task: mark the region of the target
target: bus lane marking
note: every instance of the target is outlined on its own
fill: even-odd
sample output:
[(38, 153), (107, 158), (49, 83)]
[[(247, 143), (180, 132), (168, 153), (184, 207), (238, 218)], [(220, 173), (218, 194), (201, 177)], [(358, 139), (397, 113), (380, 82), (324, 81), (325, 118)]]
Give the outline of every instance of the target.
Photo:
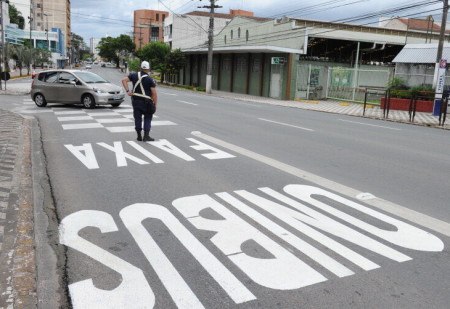
[[(328, 189), (353, 198), (368, 194), (325, 178), (308, 172), (282, 162), (254, 152), (241, 147), (216, 138), (194, 130), (191, 134), (199, 138), (221, 147), (250, 158), (280, 170), (294, 176)], [(450, 237), (450, 223), (446, 222), (408, 208), (377, 197), (363, 201), (365, 203), (394, 215), (398, 216), (437, 232)]]
[[(329, 279), (278, 242), (268, 237), (267, 233), (293, 245), (295, 249), (331, 271), (338, 277), (351, 276), (353, 272), (324, 253), (294, 235), (284, 235), (286, 231), (257, 210), (264, 210), (307, 236), (313, 236), (310, 230), (298, 229), (292, 220), (304, 223), (313, 231), (321, 230), (400, 263), (407, 261), (411, 258), (329, 217), (325, 213), (335, 216), (350, 224), (400, 247), (423, 252), (442, 252), (445, 246), (439, 238), (414, 226), (378, 212), (326, 190), (308, 185), (292, 184), (284, 186), (281, 193), (269, 188), (260, 188), (258, 193), (241, 190), (217, 193), (213, 195), (203, 194), (178, 198), (171, 204), (186, 219), (184, 223), (166, 207), (157, 204), (139, 203), (124, 207), (118, 215), (158, 276), (174, 302), (180, 308), (204, 308), (201, 302), (171, 262), (169, 258), (142, 224), (144, 220), (151, 218), (159, 220), (180, 242), (237, 305), (257, 299), (235, 275), (211, 252), (201, 242), (185, 225), (190, 224), (199, 230), (215, 232), (208, 240), (212, 243), (245, 274), (258, 285), (275, 290), (293, 290), (323, 282)], [(133, 308), (152, 308), (155, 303), (155, 295), (142, 270), (81, 237), (78, 232), (87, 227), (97, 227), (101, 233), (119, 232), (112, 216), (106, 212), (93, 210), (83, 210), (69, 215), (62, 220), (59, 230), (61, 243), (83, 253), (122, 275), (121, 283), (113, 291), (103, 290), (94, 286), (92, 278), (69, 284), (69, 291), (75, 308), (85, 308), (98, 303), (100, 308), (122, 307), (133, 298)], [(318, 195), (340, 203), (393, 226), (398, 229), (382, 229), (364, 222), (317, 199)], [(246, 244), (252, 240), (269, 253), (269, 257), (255, 255), (255, 250), (246, 250)], [(328, 239), (312, 238), (319, 243), (329, 248)], [(257, 222), (255, 226), (239, 215), (238, 211)], [(374, 267), (362, 267), (365, 271), (380, 267), (366, 258)], [(357, 263), (360, 256), (343, 256)], [(216, 212), (218, 217), (206, 214), (206, 210)], [(230, 204), (236, 213), (227, 208), (223, 202)], [(322, 209), (324, 213), (315, 212), (314, 207)], [(242, 202), (233, 196), (241, 197)], [(274, 198), (277, 202), (267, 198)]]

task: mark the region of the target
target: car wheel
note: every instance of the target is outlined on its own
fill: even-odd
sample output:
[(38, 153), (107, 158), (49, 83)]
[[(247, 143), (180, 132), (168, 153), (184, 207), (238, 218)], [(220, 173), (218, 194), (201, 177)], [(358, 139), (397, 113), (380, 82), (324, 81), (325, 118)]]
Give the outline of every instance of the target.
[(39, 107), (45, 107), (47, 104), (46, 100), (44, 96), (41, 94), (39, 93), (35, 95), (34, 100), (35, 104)]
[(112, 103), (111, 106), (114, 107), (118, 107), (122, 104), (120, 103)]
[(94, 98), (91, 95), (87, 94), (89, 95), (84, 95), (82, 98), (82, 102), (84, 107), (90, 109), (95, 108), (95, 102)]

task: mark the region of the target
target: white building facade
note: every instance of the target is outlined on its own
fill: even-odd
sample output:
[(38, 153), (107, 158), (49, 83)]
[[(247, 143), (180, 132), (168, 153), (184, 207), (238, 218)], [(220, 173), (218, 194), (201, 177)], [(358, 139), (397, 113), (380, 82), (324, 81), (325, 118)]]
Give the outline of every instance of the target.
[(98, 54), (99, 52), (97, 48), (98, 45), (101, 39), (95, 38), (90, 38), (90, 52), (93, 56), (94, 61), (95, 60), (98, 60), (99, 56)]
[[(208, 40), (209, 18), (209, 13), (207, 12), (194, 11), (183, 15), (173, 14), (167, 17), (164, 22), (164, 42), (169, 45), (173, 49), (184, 49), (206, 44)], [(216, 13), (214, 20), (214, 35), (216, 35), (230, 22), (232, 18), (241, 13), (244, 12), (250, 15), (254, 15), (250, 12), (244, 11), (237, 11), (233, 14), (228, 14)]]

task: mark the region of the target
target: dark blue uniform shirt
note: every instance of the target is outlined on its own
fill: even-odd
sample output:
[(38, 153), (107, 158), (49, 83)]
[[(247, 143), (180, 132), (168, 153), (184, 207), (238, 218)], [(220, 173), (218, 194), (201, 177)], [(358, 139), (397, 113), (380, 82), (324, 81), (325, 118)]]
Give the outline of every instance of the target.
[[(151, 97), (151, 88), (155, 88), (156, 84), (153, 79), (149, 76), (148, 75), (148, 73), (144, 72), (141, 71), (141, 76), (147, 75), (148, 77), (142, 77), (141, 83), (143, 88), (145, 92), (145, 95)], [(138, 74), (139, 73), (132, 73), (128, 75), (129, 80), (132, 81), (133, 85), (133, 90), (135, 86), (135, 85), (139, 79)], [(133, 100), (138, 100), (143, 102), (144, 98), (137, 96), (133, 96)], [(135, 90), (136, 93), (142, 94), (141, 89), (142, 88), (138, 85)]]

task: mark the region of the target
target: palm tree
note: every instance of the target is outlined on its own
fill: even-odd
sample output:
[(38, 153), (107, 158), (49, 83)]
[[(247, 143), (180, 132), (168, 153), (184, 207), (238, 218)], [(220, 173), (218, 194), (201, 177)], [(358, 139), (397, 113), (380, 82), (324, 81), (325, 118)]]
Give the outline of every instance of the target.
[(29, 54), (27, 52), (27, 47), (26, 47), (22, 45), (15, 45), (17, 46), (13, 46), (12, 51), (13, 58), (16, 60), (19, 68), (20, 74), (20, 76), (22, 76), (22, 72), (23, 66), (26, 62), (26, 60), (29, 56)]

